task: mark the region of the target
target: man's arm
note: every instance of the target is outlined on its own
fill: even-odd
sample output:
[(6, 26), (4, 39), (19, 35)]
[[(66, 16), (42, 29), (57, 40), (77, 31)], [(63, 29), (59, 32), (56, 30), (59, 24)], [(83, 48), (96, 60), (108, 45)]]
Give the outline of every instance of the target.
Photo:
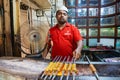
[(81, 51), (83, 47), (83, 43), (82, 40), (79, 40), (77, 43), (77, 47), (73, 52), (73, 56), (75, 59), (76, 60), (80, 58), (81, 56)]
[(45, 49), (42, 54), (42, 57), (45, 59), (48, 53), (50, 48), (48, 47), (48, 43)]
[(47, 44), (45, 49), (42, 54), (42, 57), (45, 59), (51, 47), (52, 43), (49, 33), (47, 39), (46, 44)]

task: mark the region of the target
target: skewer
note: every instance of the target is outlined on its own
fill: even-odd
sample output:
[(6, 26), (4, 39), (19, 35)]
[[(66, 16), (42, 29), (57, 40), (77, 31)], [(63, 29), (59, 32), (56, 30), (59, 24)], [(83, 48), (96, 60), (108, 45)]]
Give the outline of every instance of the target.
[(76, 76), (75, 72), (72, 72), (73, 76), (73, 80), (75, 80), (75, 76)]
[(65, 62), (66, 58), (65, 56), (62, 62), (61, 62), (57, 68), (53, 77), (52, 80), (54, 80), (54, 78), (55, 78), (57, 74), (60, 70)]
[(57, 70), (56, 73), (55, 71), (51, 80), (54, 80), (55, 76), (56, 78)]
[(73, 58), (73, 62), (72, 69), (73, 67), (72, 72), (73, 76), (73, 80), (75, 80), (75, 79), (76, 74), (74, 73), (78, 71), (76, 69), (75, 58)]
[(80, 61), (84, 61), (85, 56), (85, 52), (84, 54), (81, 58)]
[(94, 73), (97, 80), (100, 80), (98, 75), (96, 71), (96, 69), (93, 64), (92, 65), (88, 57), (86, 55), (86, 58), (88, 61), (90, 67), (93, 73)]
[[(46, 69), (44, 71), (41, 77), (41, 79), (45, 76), (46, 78), (48, 77), (46, 77), (48, 72), (48, 73), (52, 65), (54, 65), (55, 62), (59, 59), (60, 56), (56, 56), (52, 62), (50, 62)], [(45, 76), (46, 75), (46, 76)]]
[(70, 75), (70, 73), (69, 71), (66, 79), (67, 80), (68, 80)]
[(52, 73), (49, 78), (49, 80), (51, 80), (51, 79), (54, 74), (54, 70), (55, 70), (58, 65), (59, 67), (60, 62), (62, 58), (61, 56), (59, 60), (58, 61), (58, 62), (55, 63), (54, 67), (51, 68)]
[[(85, 53), (84, 53), (81, 61), (85, 61)], [(83, 73), (84, 71), (85, 73), (84, 64), (82, 64), (83, 69)]]
[[(48, 66), (44, 71), (40, 78), (42, 79), (43, 77), (46, 73), (46, 69), (50, 66), (51, 66), (52, 62), (50, 62)], [(57, 58), (57, 56), (56, 56), (53, 61), (54, 62)]]
[(67, 71), (68, 64), (70, 56), (68, 56), (67, 61), (64, 65), (62, 73), (62, 77), (61, 75), (60, 80), (62, 80), (65, 72)]
[(72, 64), (74, 60), (74, 58), (72, 58), (72, 60), (69, 65), (68, 68), (67, 72), (68, 70), (68, 72), (66, 80), (69, 80), (70, 73), (72, 68)]

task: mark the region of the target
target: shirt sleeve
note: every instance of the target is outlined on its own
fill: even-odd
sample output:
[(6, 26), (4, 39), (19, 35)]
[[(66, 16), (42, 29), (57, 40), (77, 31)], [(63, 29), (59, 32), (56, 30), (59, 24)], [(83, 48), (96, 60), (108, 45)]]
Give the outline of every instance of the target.
[(73, 30), (73, 37), (75, 42), (80, 41), (78, 40), (83, 40), (82, 36), (81, 36), (80, 32), (77, 27), (74, 27)]

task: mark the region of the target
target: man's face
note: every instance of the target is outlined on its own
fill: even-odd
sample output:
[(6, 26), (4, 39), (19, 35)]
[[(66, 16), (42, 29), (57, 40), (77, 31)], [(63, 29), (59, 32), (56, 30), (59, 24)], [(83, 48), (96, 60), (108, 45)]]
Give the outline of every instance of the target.
[(67, 22), (68, 15), (66, 11), (62, 10), (58, 10), (60, 11), (57, 11), (56, 16), (56, 18), (59, 24), (63, 24)]

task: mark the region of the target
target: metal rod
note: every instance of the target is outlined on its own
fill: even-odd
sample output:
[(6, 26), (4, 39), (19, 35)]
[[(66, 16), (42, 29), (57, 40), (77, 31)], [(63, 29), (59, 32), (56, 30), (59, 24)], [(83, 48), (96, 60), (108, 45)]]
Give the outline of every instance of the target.
[(58, 72), (56, 71), (53, 76), (51, 80), (55, 80), (54, 79), (56, 76)]
[(86, 55), (86, 58), (88, 61), (90, 67), (93, 73), (94, 73), (97, 80), (100, 80), (98, 75), (96, 71), (96, 69), (93, 64), (92, 65), (88, 57)]
[(60, 65), (58, 65), (58, 67), (52, 79), (53, 80), (55, 79), (53, 78), (55, 78), (57, 74), (60, 70), (65, 62), (66, 58), (66, 55)]
[(44, 79), (45, 80), (47, 79), (48, 75), (46, 75)]
[(61, 61), (62, 57), (62, 55), (58, 61), (57, 63), (56, 61), (54, 68), (53, 68), (52, 69), (52, 73), (49, 78), (51, 80), (52, 76), (54, 75), (54, 71), (56, 70), (53, 70), (57, 67), (55, 66), (58, 66), (60, 61)]
[(52, 77), (54, 73), (53, 71), (52, 73), (49, 77), (49, 80), (51, 80)]
[(60, 80), (62, 80), (64, 76), (65, 71), (62, 71), (62, 77), (61, 75)]
[[(120, 65), (120, 62), (91, 62), (91, 64), (95, 64), (96, 66), (96, 64), (109, 65)], [(88, 61), (83, 61), (85, 62), (79, 61), (74, 62), (77, 64), (88, 64)]]
[(102, 59), (97, 55), (94, 54), (95, 57), (102, 62), (105, 62), (104, 59)]
[[(85, 55), (85, 52), (82, 58), (84, 60), (82, 60), (84, 63), (85, 59), (86, 53)], [(85, 71), (84, 67), (84, 64), (82, 64), (83, 70), (83, 75)]]
[(48, 67), (45, 69), (41, 77), (40, 76), (41, 80), (48, 71), (46, 70), (52, 66), (52, 62), (55, 62), (59, 59), (60, 56), (56, 56), (53, 61), (49, 63)]
[(85, 56), (85, 52), (84, 54), (81, 58), (80, 61), (84, 61)]
[(67, 69), (70, 56), (68, 56), (67, 61), (64, 65), (64, 66), (62, 73), (62, 77), (61, 75), (60, 80), (62, 80), (65, 72)]
[(75, 76), (76, 76), (75, 72), (72, 72), (73, 76), (73, 80), (75, 80)]
[(74, 57), (73, 57), (68, 67), (68, 72), (66, 80), (69, 80), (70, 73), (72, 66), (72, 64), (74, 61), (75, 60)]
[(68, 72), (66, 80), (69, 80), (70, 72)]
[(76, 73), (75, 75), (76, 69), (75, 58), (73, 58), (73, 66), (74, 64), (73, 68), (74, 68), (72, 72), (73, 78), (73, 80), (75, 80)]

